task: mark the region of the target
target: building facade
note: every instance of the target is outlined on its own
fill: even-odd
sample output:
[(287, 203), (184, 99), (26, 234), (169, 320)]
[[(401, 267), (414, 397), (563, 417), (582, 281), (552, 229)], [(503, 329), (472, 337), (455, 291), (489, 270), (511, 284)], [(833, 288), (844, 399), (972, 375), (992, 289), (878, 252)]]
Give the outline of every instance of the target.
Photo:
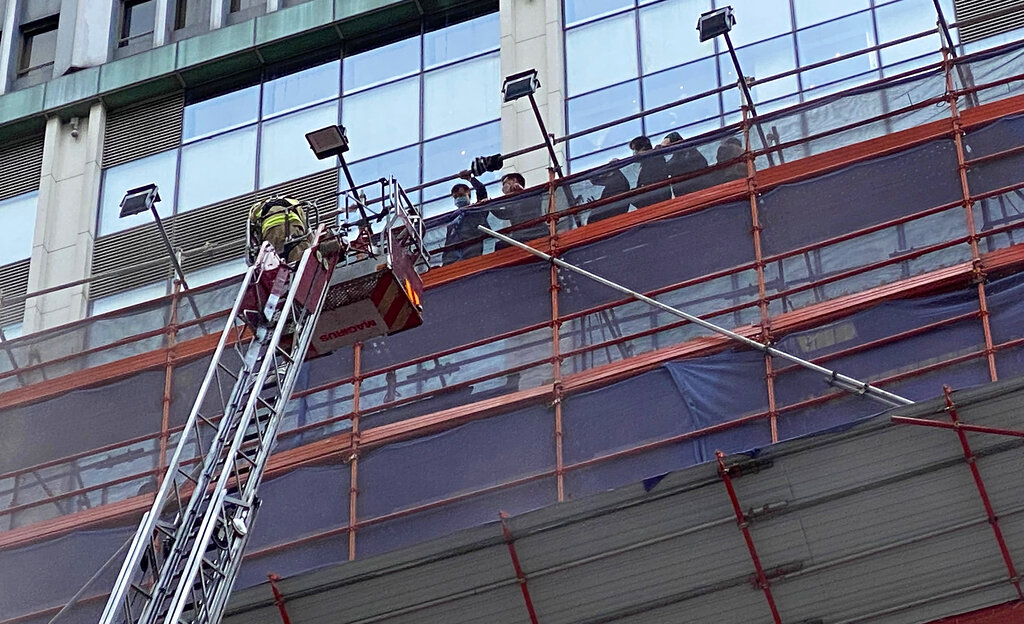
[[(714, 459), (847, 423), (881, 409), (757, 352), (739, 352), (684, 323), (460, 229), (471, 213), (574, 262), (736, 331), (852, 373), (916, 400), (937, 397), (943, 385), (977, 385), (1024, 373), (1019, 325), (1021, 177), (1019, 167), (1022, 62), (1017, 6), (986, 13), (967, 0), (734, 1), (736, 66), (723, 38), (698, 41), (697, 16), (725, 5), (714, 0), (23, 0), (0, 0), (0, 328), (0, 559), (27, 573), (0, 578), (0, 624), (48, 621), (118, 546), (144, 509), (186, 415), (243, 270), (244, 217), (253, 201), (281, 192), (315, 200), (330, 219), (346, 208), (347, 179), (335, 164), (313, 158), (303, 134), (331, 124), (344, 124), (353, 147), (345, 156), (357, 183), (373, 199), (391, 175), (426, 218), (433, 268), (425, 274), (427, 327), (344, 350), (306, 365), (266, 483), (264, 518), (239, 584), (255, 587), (271, 572), (293, 576), (328, 564), (389, 552), (497, 519), (497, 509), (519, 514)], [(190, 286), (178, 283), (149, 213), (119, 219), (119, 203), (126, 189), (157, 183), (160, 213)], [(475, 156), (507, 154), (501, 170), (482, 175), (492, 201), (456, 213), (448, 191)], [(535, 68), (541, 85), (533, 98), (502, 102), (503, 77)], [(87, 622), (103, 600), (107, 569), (68, 617)], [(673, 132), (683, 141), (647, 155), (632, 153), (630, 140), (644, 134), (656, 145)], [(501, 199), (500, 174), (515, 171), (526, 177), (525, 193)], [(79, 563), (57, 584), (43, 563), (58, 555)], [(740, 70), (752, 96), (745, 107), (736, 79)], [(703, 164), (670, 170), (685, 155)]]

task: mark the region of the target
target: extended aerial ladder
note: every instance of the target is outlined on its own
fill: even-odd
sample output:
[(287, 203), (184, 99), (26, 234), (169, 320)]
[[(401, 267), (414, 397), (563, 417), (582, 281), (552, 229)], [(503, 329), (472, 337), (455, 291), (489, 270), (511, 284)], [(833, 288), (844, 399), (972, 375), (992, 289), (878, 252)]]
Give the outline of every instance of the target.
[[(422, 284), (416, 269), (426, 266), (421, 219), (392, 178), (390, 194), (376, 220), (379, 234), (373, 234), (364, 208), (360, 222), (331, 229), (321, 225), (312, 236), (312, 244), (297, 263), (288, 266), (266, 242), (254, 252), (192, 408), (149, 511), (142, 517), (99, 623), (103, 624), (218, 624), (226, 606), (260, 503), (257, 493), (277, 433), (304, 359), (325, 354), (347, 343), (420, 325)], [(377, 311), (373, 294), (385, 291), (387, 308), (380, 311), (378, 323), (369, 324), (361, 315)], [(355, 228), (359, 233), (350, 243), (344, 236)], [(363, 331), (343, 331), (352, 326), (366, 326)]]

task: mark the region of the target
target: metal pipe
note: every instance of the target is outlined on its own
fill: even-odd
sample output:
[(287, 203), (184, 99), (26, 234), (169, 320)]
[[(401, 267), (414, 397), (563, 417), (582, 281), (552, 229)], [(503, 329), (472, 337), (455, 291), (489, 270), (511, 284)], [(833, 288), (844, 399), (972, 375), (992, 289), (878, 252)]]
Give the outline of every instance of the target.
[(564, 175), (553, 147), (552, 138), (548, 133), (532, 91), (528, 96), (543, 138), (557, 176), (561, 179)]
[(852, 393), (863, 395), (884, 404), (888, 407), (913, 404), (911, 400), (826, 368), (819, 366), (801, 358), (779, 350), (767, 344), (763, 344), (665, 304), (540, 251), (483, 226), (478, 226), (479, 230), (563, 268), (572, 271), (657, 308), (769, 355), (776, 356), (826, 376), (829, 382)]
[(749, 529), (749, 524), (745, 515), (742, 510), (729, 473), (729, 469), (724, 462), (725, 454), (721, 451), (716, 451), (716, 457), (719, 469), (719, 474), (726, 488), (735, 516), (737, 524), (743, 536), (754, 567), (758, 585), (763, 591), (775, 624), (783, 624), (771, 591), (770, 584), (765, 574)]
[(774, 166), (775, 163), (769, 150), (769, 143), (759, 121), (754, 102), (745, 77), (743, 73), (734, 47), (727, 30), (724, 34), (724, 38), (738, 77), (738, 82), (745, 99), (763, 146), (768, 161), (770, 166)]
[(502, 510), (499, 515), (504, 540), (508, 548), (513, 567), (524, 601), (531, 624), (539, 624), (538, 618), (533, 603), (527, 584), (527, 579), (519, 561), (512, 534), (508, 526), (507, 521), (508, 515)]

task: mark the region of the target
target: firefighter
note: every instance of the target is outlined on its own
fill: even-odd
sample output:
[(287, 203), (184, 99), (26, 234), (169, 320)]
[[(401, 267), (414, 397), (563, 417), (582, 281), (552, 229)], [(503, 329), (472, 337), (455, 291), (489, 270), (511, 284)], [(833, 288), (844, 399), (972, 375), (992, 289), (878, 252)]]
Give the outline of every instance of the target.
[(289, 197), (273, 197), (256, 203), (251, 208), (249, 217), (252, 234), (254, 238), (271, 243), (277, 253), (289, 263), (298, 261), (304, 251), (310, 247), (307, 219), (306, 203)]

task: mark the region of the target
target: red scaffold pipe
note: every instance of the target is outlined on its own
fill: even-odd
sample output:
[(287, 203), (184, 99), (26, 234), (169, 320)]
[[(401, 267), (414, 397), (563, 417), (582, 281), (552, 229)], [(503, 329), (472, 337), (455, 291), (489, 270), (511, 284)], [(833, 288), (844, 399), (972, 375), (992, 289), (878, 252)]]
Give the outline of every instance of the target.
[(727, 490), (739, 527), (742, 533), (755, 569), (757, 582), (763, 591), (775, 624), (783, 624), (770, 588), (770, 584), (764, 572), (751, 535), (749, 531), (749, 527), (740, 505), (727, 468), (724, 461), (725, 455), (722, 451), (715, 451), (719, 467), (719, 473)]
[(526, 577), (521, 567), (511, 532), (507, 524), (508, 515), (502, 511), (499, 515), (502, 527), (503, 535), (509, 551), (515, 574), (522, 593), (531, 624), (540, 624), (528, 589)]
[(271, 572), (268, 577), (274, 598), (274, 601), (279, 610), (283, 624), (291, 624), (290, 619), (285, 606), (285, 600), (277, 585), (277, 581), (279, 581), (281, 577)]

